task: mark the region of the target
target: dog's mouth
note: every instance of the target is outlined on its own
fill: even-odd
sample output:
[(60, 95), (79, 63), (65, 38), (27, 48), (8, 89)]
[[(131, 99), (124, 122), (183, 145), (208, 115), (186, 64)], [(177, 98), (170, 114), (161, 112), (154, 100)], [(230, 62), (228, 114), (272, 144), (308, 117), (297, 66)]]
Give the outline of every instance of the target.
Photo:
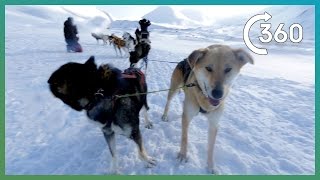
[[(212, 106), (217, 106), (220, 104), (220, 100), (222, 99), (216, 99), (212, 98), (208, 95), (207, 94), (207, 98), (209, 102)], [(207, 91), (207, 87), (205, 83), (204, 85), (206, 93)]]
[(214, 99), (210, 97), (208, 97), (208, 100), (210, 104), (214, 106), (218, 106), (220, 104), (220, 100)]

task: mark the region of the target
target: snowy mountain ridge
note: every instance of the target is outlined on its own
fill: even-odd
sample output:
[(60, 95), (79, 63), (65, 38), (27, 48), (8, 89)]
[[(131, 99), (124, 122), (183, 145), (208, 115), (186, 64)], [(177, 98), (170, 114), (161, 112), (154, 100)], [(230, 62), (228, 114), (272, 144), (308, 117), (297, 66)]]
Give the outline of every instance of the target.
[(174, 10), (172, 7), (166, 6), (159, 6), (159, 7), (143, 16), (142, 18), (144, 18), (148, 19), (154, 23), (156, 23), (163, 26), (177, 28), (188, 28), (192, 27), (193, 28), (198, 27), (203, 25), (204, 18), (200, 12), (186, 9), (181, 11)]
[[(285, 25), (283, 29), (289, 32), (289, 26), (294, 23), (298, 23), (302, 25), (304, 33), (304, 39), (314, 39), (315, 35), (315, 24), (314, 26), (315, 18), (315, 6), (294, 6), (292, 5), (288, 6), (278, 5), (276, 6), (272, 6), (265, 9), (257, 13), (249, 13), (245, 15), (232, 18), (221, 19), (214, 24), (212, 28), (219, 29), (223, 29), (226, 31), (230, 31), (229, 33), (242, 35), (242, 31), (247, 21), (253, 16), (257, 14), (262, 14), (267, 11), (272, 17), (267, 23), (272, 23), (271, 31), (274, 32), (280, 23), (284, 23)], [(251, 31), (253, 35), (258, 36), (256, 35), (261, 35), (260, 23), (265, 22), (261, 20), (257, 22), (251, 27)]]

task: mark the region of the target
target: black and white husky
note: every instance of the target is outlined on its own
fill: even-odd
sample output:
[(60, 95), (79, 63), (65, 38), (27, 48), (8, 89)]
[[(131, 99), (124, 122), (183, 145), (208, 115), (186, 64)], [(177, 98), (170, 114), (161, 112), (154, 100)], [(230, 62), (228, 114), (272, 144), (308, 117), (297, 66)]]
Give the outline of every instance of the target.
[[(140, 123), (139, 113), (143, 109), (145, 116), (145, 128), (152, 128), (152, 123), (148, 120), (147, 111), (149, 108), (147, 102), (147, 86), (145, 76), (140, 70), (132, 68), (128, 69), (123, 72), (109, 64), (104, 64), (98, 67), (95, 63), (93, 55), (84, 64), (76, 63), (68, 63), (62, 66), (52, 74), (48, 81), (50, 89), (54, 96), (58, 98), (75, 110), (80, 111), (85, 110), (90, 119), (100, 124), (103, 133), (109, 147), (112, 158), (113, 172), (117, 174), (117, 159), (115, 135), (123, 135), (134, 141), (137, 145), (140, 159), (145, 162), (146, 166), (151, 167), (157, 163), (153, 158), (149, 157), (144, 147), (139, 125)], [(141, 95), (118, 98), (115, 95), (136, 94), (141, 92)]]
[(136, 40), (132, 37), (130, 33), (126, 32), (125, 31), (122, 37), (125, 42), (125, 47), (128, 53), (128, 54), (133, 51), (134, 51), (135, 45), (137, 44)]
[[(149, 38), (149, 33), (148, 28), (151, 24), (151, 22), (150, 21), (146, 19), (143, 19), (139, 21), (139, 22), (141, 30), (137, 29), (136, 29), (135, 33), (136, 37), (138, 43), (135, 46), (134, 51), (130, 52), (130, 57), (129, 59), (130, 63), (130, 67), (136, 67), (140, 59), (143, 59), (143, 62), (145, 66), (145, 70), (147, 70), (148, 60), (148, 55), (151, 48), (151, 42)], [(141, 68), (143, 67), (142, 65)]]

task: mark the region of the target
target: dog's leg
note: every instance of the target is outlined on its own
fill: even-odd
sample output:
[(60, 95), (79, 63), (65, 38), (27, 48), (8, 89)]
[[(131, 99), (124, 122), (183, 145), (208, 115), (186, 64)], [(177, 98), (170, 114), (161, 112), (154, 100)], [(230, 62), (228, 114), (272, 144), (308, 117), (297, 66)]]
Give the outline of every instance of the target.
[(208, 119), (209, 123), (208, 136), (208, 145), (207, 160), (207, 164), (208, 172), (213, 174), (217, 174), (218, 173), (216, 169), (215, 170), (214, 157), (214, 148), (216, 140), (216, 138), (218, 130), (218, 125), (220, 118), (222, 115), (224, 107), (224, 104), (221, 104), (220, 107), (213, 112), (207, 115), (206, 115)]
[(182, 119), (182, 133), (180, 151), (177, 157), (178, 161), (183, 162), (187, 162), (187, 154), (188, 136), (188, 130), (190, 122), (194, 116), (198, 114), (199, 110), (199, 106), (193, 104), (190, 100), (186, 98), (184, 102), (183, 112)]
[(168, 111), (171, 101), (174, 96), (179, 90), (178, 88), (183, 85), (183, 77), (182, 73), (179, 69), (175, 69), (172, 75), (170, 87), (170, 91), (168, 92), (167, 101), (162, 118), (163, 121), (168, 121)]
[(127, 47), (127, 58), (131, 57), (130, 56), (130, 51)]
[(145, 106), (145, 105), (142, 107), (144, 115), (145, 128), (150, 129), (154, 128), (153, 127), (153, 124), (152, 123), (149, 119), (147, 109)]
[(121, 48), (122, 47), (118, 46), (118, 49), (120, 53), (120, 56), (123, 57), (122, 53)]
[(115, 134), (112, 130), (108, 129), (103, 129), (103, 133), (108, 145), (112, 158), (112, 169), (113, 173), (117, 174), (118, 172), (117, 162), (116, 147), (115, 138)]
[(123, 49), (124, 53), (124, 57), (129, 57), (129, 51), (127, 47), (124, 47)]
[(214, 146), (216, 141), (216, 137), (218, 129), (218, 127), (210, 125), (209, 124), (208, 137), (208, 149), (207, 164), (208, 172), (213, 174), (217, 174), (217, 172), (214, 167), (213, 155), (214, 153)]
[(123, 47), (122, 49), (124, 53), (124, 57), (126, 57), (127, 54), (126, 47)]
[(147, 56), (143, 58), (143, 60), (145, 64), (145, 72), (147, 72), (148, 60), (148, 56)]
[(137, 144), (139, 153), (139, 158), (146, 163), (146, 167), (150, 168), (156, 165), (156, 161), (152, 158), (148, 157), (148, 155), (144, 148), (140, 131), (138, 126), (132, 130), (132, 132), (131, 137), (136, 144)]
[(118, 54), (116, 44), (113, 44), (115, 52), (116, 52), (116, 56), (118, 56)]

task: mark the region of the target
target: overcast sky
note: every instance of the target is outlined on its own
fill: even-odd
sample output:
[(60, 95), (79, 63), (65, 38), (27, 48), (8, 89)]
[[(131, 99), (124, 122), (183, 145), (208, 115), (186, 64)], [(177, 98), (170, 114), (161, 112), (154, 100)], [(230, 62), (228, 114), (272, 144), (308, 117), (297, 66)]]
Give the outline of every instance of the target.
[[(169, 6), (176, 10), (180, 10), (187, 9), (196, 10), (213, 20), (223, 17), (229, 17), (237, 15), (256, 12), (268, 7), (269, 6), (260, 6), (254, 5), (250, 6), (246, 5), (239, 5), (237, 6), (231, 5), (179, 5), (175, 5), (173, 6)], [(120, 19), (135, 20), (139, 19), (144, 15), (158, 7), (159, 6), (151, 5), (105, 5), (103, 6), (98, 6), (99, 9), (103, 9), (110, 13), (115, 19)]]

